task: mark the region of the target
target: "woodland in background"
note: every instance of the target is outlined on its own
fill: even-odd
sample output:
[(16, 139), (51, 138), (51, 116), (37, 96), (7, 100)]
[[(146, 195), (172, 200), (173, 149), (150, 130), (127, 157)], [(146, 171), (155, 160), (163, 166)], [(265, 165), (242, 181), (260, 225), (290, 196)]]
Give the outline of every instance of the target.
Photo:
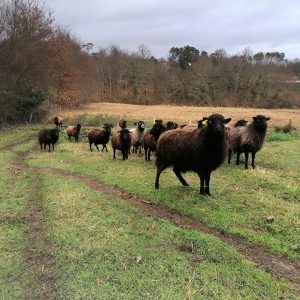
[(152, 56), (149, 48), (142, 44), (136, 52), (130, 52), (115, 46), (100, 49), (92, 53), (93, 43), (83, 44), (67, 31), (56, 26), (50, 10), (35, 0), (0, 0), (0, 123), (4, 124), (9, 123), (28, 122), (39, 119), (47, 113), (67, 107), (77, 106), (81, 103), (94, 102), (119, 102), (146, 105), (163, 104), (207, 106), (239, 106), (273, 108), (300, 108), (300, 83), (291, 82), (300, 78), (300, 60), (288, 61), (283, 53), (274, 52), (264, 53), (254, 53), (249, 49), (245, 49), (241, 54), (230, 56), (222, 48), (211, 53), (188, 46), (170, 48), (168, 59), (158, 59)]

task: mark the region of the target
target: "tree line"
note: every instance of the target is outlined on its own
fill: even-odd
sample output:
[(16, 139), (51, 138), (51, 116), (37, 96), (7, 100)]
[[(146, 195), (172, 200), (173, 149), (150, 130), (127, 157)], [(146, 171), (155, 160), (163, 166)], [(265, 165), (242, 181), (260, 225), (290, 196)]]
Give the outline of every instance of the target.
[(92, 52), (93, 43), (83, 44), (67, 31), (57, 26), (50, 10), (37, 0), (0, 0), (0, 123), (26, 122), (42, 117), (46, 112), (96, 101), (104, 101), (130, 103), (146, 105), (159, 104), (196, 105), (241, 106), (275, 108), (300, 107), (300, 86), (290, 81), (300, 77), (300, 60), (289, 61), (285, 59), (285, 54), (277, 52), (263, 52), (253, 53), (249, 48), (237, 55), (228, 55), (225, 50), (219, 49), (211, 53), (189, 46), (171, 48), (167, 59), (153, 57), (149, 48), (141, 44), (137, 51), (129, 52), (114, 45)]

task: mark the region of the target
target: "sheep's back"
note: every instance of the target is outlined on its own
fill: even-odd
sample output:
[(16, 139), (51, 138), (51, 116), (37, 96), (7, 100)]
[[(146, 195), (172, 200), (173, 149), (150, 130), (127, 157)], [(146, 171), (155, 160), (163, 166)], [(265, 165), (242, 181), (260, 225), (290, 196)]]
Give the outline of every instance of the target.
[(76, 126), (71, 126), (71, 125), (66, 128), (66, 132), (70, 137), (70, 135), (74, 135), (74, 134), (77, 130)]
[(266, 133), (265, 132), (261, 133), (255, 130), (254, 129), (251, 125), (245, 126), (246, 131), (245, 129), (243, 133), (241, 136), (241, 147), (242, 151), (244, 150), (251, 151), (255, 151), (255, 152), (260, 150), (264, 142), (265, 137)]
[(95, 142), (100, 141), (103, 139), (104, 134), (104, 130), (102, 129), (90, 129), (87, 134), (87, 136), (90, 142), (94, 142), (95, 140)]
[(153, 135), (152, 136), (148, 130), (145, 134), (143, 139), (144, 147), (147, 147), (151, 149), (155, 149), (156, 145), (155, 139)]
[(227, 144), (225, 136), (217, 140), (213, 139), (209, 141), (207, 138), (207, 127), (197, 128), (193, 130), (184, 130), (180, 129), (166, 132), (162, 134), (158, 141), (157, 152), (156, 150), (157, 158), (157, 164), (161, 164), (168, 166), (172, 165), (182, 172), (189, 171), (193, 171), (206, 170), (210, 171), (214, 170), (225, 160), (227, 149)]

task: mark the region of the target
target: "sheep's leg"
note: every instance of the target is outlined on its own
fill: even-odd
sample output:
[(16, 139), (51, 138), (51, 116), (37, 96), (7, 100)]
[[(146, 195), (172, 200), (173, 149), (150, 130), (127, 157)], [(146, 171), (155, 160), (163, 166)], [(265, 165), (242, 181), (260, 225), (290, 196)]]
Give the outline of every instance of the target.
[(127, 159), (126, 158), (126, 154), (124, 149), (122, 149), (121, 152), (122, 152), (123, 160)]
[(51, 152), (51, 144), (49, 142), (48, 147), (48, 151)]
[(96, 147), (98, 151), (100, 151), (97, 144), (94, 143), (94, 144)]
[(162, 171), (166, 169), (166, 166), (157, 166), (157, 170), (155, 184), (155, 188), (158, 189), (159, 187), (159, 181), (160, 175), (162, 172)]
[(148, 161), (150, 161), (151, 149), (149, 149), (148, 152)]
[(202, 195), (206, 195), (210, 196), (211, 195), (209, 186), (210, 182), (210, 177), (211, 173), (198, 173), (198, 175), (200, 179), (200, 194)]
[(254, 170), (255, 168), (255, 156), (256, 152), (253, 151), (252, 154), (252, 166)]
[(143, 146), (139, 145), (139, 153), (141, 156), (142, 148), (142, 147)]
[(205, 195), (205, 179), (203, 174), (198, 174), (200, 178), (200, 193), (201, 195)]
[(113, 159), (117, 158), (115, 157), (116, 149), (113, 149)]
[(52, 149), (54, 152), (54, 144), (52, 144)]
[(237, 150), (236, 164), (237, 165), (241, 164), (240, 163), (240, 152), (241, 151)]
[(179, 170), (174, 167), (173, 170), (175, 174), (182, 184), (184, 186), (189, 186), (189, 185), (182, 176)]
[(90, 147), (90, 151), (93, 152), (91, 147), (92, 143), (90, 141), (89, 145)]
[(104, 144), (104, 146), (106, 150), (107, 153), (108, 151), (106, 144)]
[(40, 143), (40, 147), (42, 151), (42, 143)]
[(228, 150), (228, 164), (230, 164), (232, 152), (232, 150)]
[(145, 147), (145, 159), (147, 162), (147, 156), (148, 148)]
[(44, 143), (44, 152), (46, 149), (46, 145), (48, 144)]
[(210, 186), (210, 179), (211, 173), (207, 173), (205, 177), (206, 177), (205, 179), (205, 183), (204, 190), (206, 195), (211, 196), (210, 189), (209, 184)]
[(247, 151), (245, 151), (245, 169), (248, 169), (248, 162), (249, 152)]

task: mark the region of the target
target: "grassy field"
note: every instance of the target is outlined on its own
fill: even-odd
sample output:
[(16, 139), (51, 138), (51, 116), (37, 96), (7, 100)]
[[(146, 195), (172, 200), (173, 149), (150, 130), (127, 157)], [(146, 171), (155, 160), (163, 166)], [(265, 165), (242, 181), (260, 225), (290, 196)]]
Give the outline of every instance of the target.
[[(300, 260), (300, 169), (300, 138), (298, 133), (291, 134), (273, 133), (268, 135), (266, 145), (257, 156), (257, 169), (244, 170), (242, 166), (229, 165), (225, 164), (212, 175), (211, 187), (212, 197), (200, 196), (198, 177), (192, 173), (184, 175), (191, 187), (182, 187), (171, 170), (166, 170), (161, 177), (161, 189), (154, 190), (155, 169), (154, 160), (147, 162), (139, 155), (131, 155), (128, 161), (122, 161), (120, 155), (113, 161), (111, 147), (108, 152), (90, 152), (86, 138), (82, 135), (79, 143), (69, 142), (63, 130), (55, 151), (50, 153), (40, 151), (36, 139), (24, 140), (46, 125), (5, 130), (0, 141), (1, 190), (0, 201), (0, 220), (1, 224), (0, 241), (0, 299), (215, 299), (299, 299), (298, 285), (287, 276), (274, 277), (271, 270), (246, 258), (241, 252), (226, 241), (226, 236), (257, 246), (267, 257), (270, 253), (276, 257), (291, 261), (295, 266)], [(188, 227), (178, 227), (171, 218), (161, 218), (132, 205), (130, 201), (136, 197), (155, 209), (190, 217), (206, 228), (224, 235), (225, 239)], [(80, 117), (84, 127), (97, 126), (107, 121), (117, 122), (119, 115), (106, 111), (100, 114), (83, 111), (67, 115), (67, 121)], [(19, 145), (6, 146), (20, 139)], [(132, 114), (129, 121), (141, 116)], [(273, 223), (266, 220), (270, 216), (274, 217)], [(151, 116), (144, 116), (151, 122)]]

